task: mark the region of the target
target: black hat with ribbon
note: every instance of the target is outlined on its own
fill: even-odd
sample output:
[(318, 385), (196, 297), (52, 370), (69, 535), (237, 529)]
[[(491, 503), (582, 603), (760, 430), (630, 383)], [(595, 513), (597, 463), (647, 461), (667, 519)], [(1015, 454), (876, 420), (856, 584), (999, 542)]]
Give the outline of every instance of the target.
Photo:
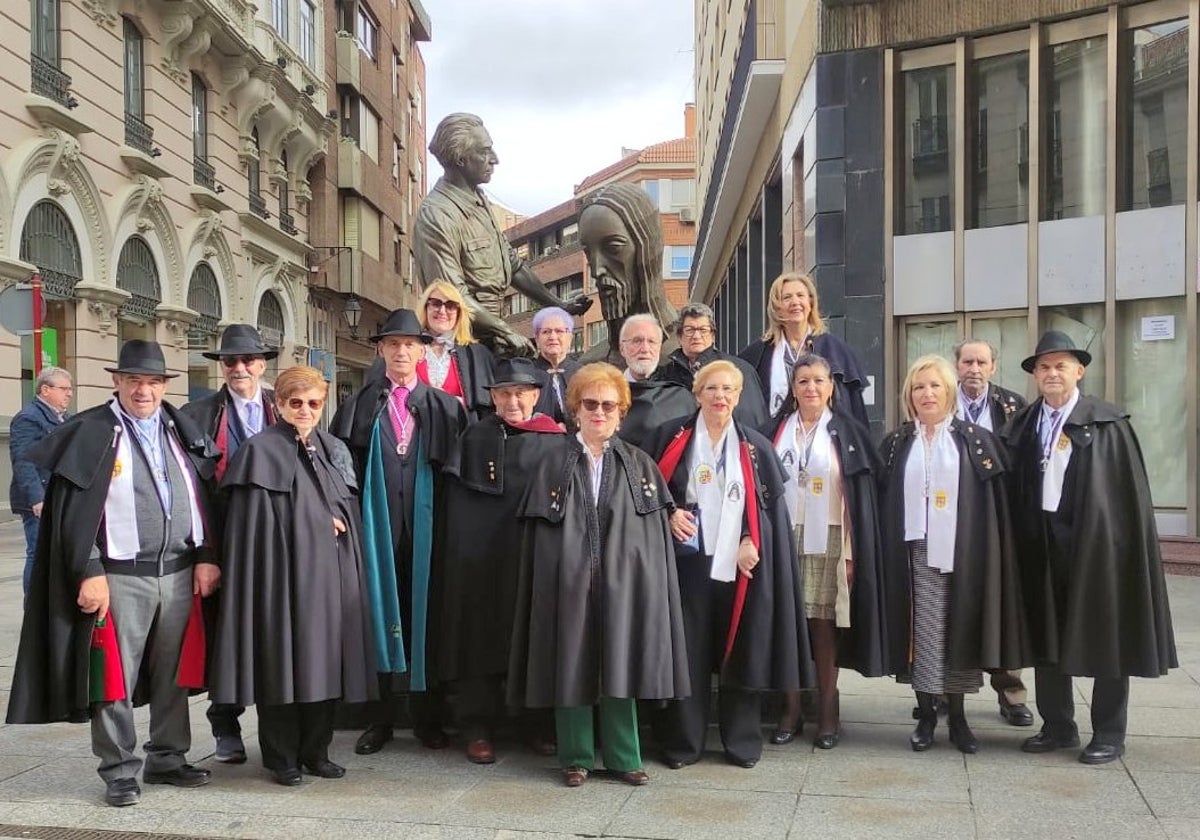
[(223, 357), (232, 356), (261, 356), (265, 359), (272, 359), (278, 356), (278, 350), (267, 347), (256, 328), (246, 324), (233, 324), (226, 328), (221, 337), (220, 347), (215, 351), (204, 351), (201, 355), (208, 359), (219, 360)]
[(427, 344), (432, 341), (432, 337), (425, 333), (414, 310), (401, 308), (391, 312), (376, 334), (368, 338), (370, 342), (377, 343), (384, 338), (392, 336), (415, 337), (420, 339)]
[(529, 359), (519, 357), (510, 359), (503, 359), (496, 363), (494, 374), (494, 381), (487, 385), (489, 389), (518, 386), (530, 386), (544, 389), (548, 383), (548, 376)]
[(167, 372), (164, 355), (161, 347), (157, 342), (138, 339), (130, 339), (124, 343), (120, 349), (116, 367), (104, 367), (107, 372), (122, 374), (162, 376), (166, 378), (174, 378), (180, 374)]
[(1087, 351), (1077, 348), (1073, 341), (1066, 333), (1052, 329), (1042, 335), (1033, 354), (1022, 361), (1021, 366), (1028, 373), (1032, 373), (1038, 358), (1044, 355), (1057, 352), (1067, 352), (1073, 354), (1084, 367), (1091, 363), (1093, 357)]

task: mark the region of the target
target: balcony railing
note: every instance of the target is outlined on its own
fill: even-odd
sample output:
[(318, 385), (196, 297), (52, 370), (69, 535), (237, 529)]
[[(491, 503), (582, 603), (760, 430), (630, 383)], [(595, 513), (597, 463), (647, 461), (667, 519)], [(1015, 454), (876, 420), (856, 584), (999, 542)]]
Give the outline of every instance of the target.
[(279, 214), (279, 226), (280, 230), (289, 235), (295, 235), (298, 231), (294, 222), (294, 218), (291, 213), (285, 212), (281, 210)]
[(137, 116), (126, 112), (125, 117), (125, 144), (130, 147), (149, 155), (153, 155), (153, 129)]
[(62, 71), (54, 64), (37, 55), (31, 55), (31, 86), (32, 92), (50, 99), (65, 107), (73, 108), (78, 104), (69, 93), (71, 77)]
[(193, 169), (195, 184), (210, 190), (215, 190), (216, 186), (215, 175), (215, 168), (207, 161), (201, 158), (194, 158)]
[(267, 219), (271, 216), (267, 208), (265, 200), (259, 192), (250, 192), (248, 198), (249, 210), (263, 219)]

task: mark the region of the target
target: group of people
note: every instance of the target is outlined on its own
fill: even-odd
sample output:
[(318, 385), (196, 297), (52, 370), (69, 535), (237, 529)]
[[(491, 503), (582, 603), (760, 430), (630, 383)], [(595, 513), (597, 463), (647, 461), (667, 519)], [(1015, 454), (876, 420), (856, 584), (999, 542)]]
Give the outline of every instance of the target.
[[(932, 747), (941, 701), (948, 707), (950, 741), (966, 754), (979, 750), (962, 702), (990, 672), (1006, 720), (1031, 726), (1019, 670), (1033, 664), (1043, 726), (1022, 748), (1035, 753), (1078, 745), (1071, 677), (1096, 677), (1086, 763), (1107, 763), (1123, 753), (1129, 676), (1158, 676), (1177, 664), (1148, 484), (1128, 415), (1079, 389), (1090, 357), (1061, 333), (1046, 333), (1024, 365), (1038, 387), (1033, 404), (991, 384), (995, 350), (968, 338), (951, 361), (927, 355), (910, 366), (900, 393), (905, 422), (877, 444), (867, 423), (864, 371), (853, 350), (826, 330), (811, 277), (785, 273), (769, 289), (767, 333), (737, 356), (717, 350), (712, 310), (694, 302), (678, 313), (672, 353), (655, 314), (625, 316), (614, 339), (623, 367), (569, 360), (573, 315), (545, 307), (534, 317), (535, 358), (497, 359), (473, 338), (469, 305), (453, 282), (428, 284), (417, 310), (394, 310), (371, 337), (380, 358), (364, 384), (321, 429), (328, 387), (320, 372), (300, 365), (278, 373), (271, 391), (260, 381), (274, 353), (248, 325), (229, 326), (216, 352), (226, 383), (216, 394), (178, 408), (163, 399), (170, 374), (157, 343), (130, 339), (120, 349), (112, 401), (76, 414), (23, 454), (41, 473), (37, 541), (7, 719), (11, 722), (89, 721), (109, 804), (132, 805), (145, 784), (205, 785), (210, 771), (189, 764), (188, 689), (181, 678), (190, 631), (207, 617), (207, 681), (217, 761), (245, 762), (239, 715), (256, 705), (263, 765), (280, 785), (345, 774), (329, 755), (338, 704), (366, 704), (368, 725), (354, 747), (362, 755), (383, 750), (403, 714), (425, 748), (446, 748), (453, 721), (472, 763), (495, 762), (497, 730), (511, 718), (532, 749), (558, 756), (566, 786), (581, 786), (596, 769), (597, 734), (605, 770), (630, 785), (645, 784), (640, 713), (667, 768), (681, 768), (702, 758), (715, 673), (717, 722), (726, 761), (752, 768), (763, 752), (763, 695), (779, 691), (785, 702), (770, 741), (787, 744), (802, 728), (802, 691), (816, 689), (814, 746), (832, 750), (841, 739), (838, 669), (910, 681), (916, 695), (914, 751)], [(99, 629), (115, 633), (119, 691), (97, 694)], [(132, 706), (148, 700), (152, 722), (144, 760), (137, 755)]]

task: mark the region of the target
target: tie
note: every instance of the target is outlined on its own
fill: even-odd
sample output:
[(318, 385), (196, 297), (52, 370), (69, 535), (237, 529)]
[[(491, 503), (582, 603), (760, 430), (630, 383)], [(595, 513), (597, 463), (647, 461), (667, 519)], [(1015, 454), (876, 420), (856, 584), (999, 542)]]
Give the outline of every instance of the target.
[(256, 402), (246, 403), (246, 430), (248, 436), (252, 436), (260, 432), (262, 428), (261, 419), (261, 406)]
[(1057, 428), (1059, 418), (1061, 415), (1061, 410), (1053, 410), (1050, 415), (1049, 420), (1045, 425), (1042, 442), (1044, 457), (1048, 459), (1054, 443), (1053, 439)]
[(406, 402), (410, 390), (404, 386), (396, 386), (392, 392), (391, 398), (392, 404), (391, 419), (397, 442), (398, 453), (403, 455), (406, 450), (410, 434), (411, 417)]
[(981, 399), (980, 401), (969, 403), (967, 407), (967, 411), (971, 422), (977, 422), (983, 406), (983, 402)]
[(547, 371), (551, 377), (551, 381), (554, 392), (556, 405), (561, 413), (564, 410), (561, 375), (564, 370), (557, 368), (552, 368)]

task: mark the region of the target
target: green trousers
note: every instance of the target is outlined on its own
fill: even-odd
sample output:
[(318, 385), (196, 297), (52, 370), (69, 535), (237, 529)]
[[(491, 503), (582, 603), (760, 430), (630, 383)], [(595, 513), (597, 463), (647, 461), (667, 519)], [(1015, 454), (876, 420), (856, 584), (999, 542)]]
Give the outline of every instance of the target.
[[(614, 698), (602, 697), (599, 702), (599, 721), (604, 765), (610, 771), (627, 771), (640, 769), (642, 764), (638, 731), (636, 700), (631, 698)], [(591, 771), (595, 763), (595, 744), (592, 706), (556, 707), (557, 752), (562, 768), (581, 767)]]

